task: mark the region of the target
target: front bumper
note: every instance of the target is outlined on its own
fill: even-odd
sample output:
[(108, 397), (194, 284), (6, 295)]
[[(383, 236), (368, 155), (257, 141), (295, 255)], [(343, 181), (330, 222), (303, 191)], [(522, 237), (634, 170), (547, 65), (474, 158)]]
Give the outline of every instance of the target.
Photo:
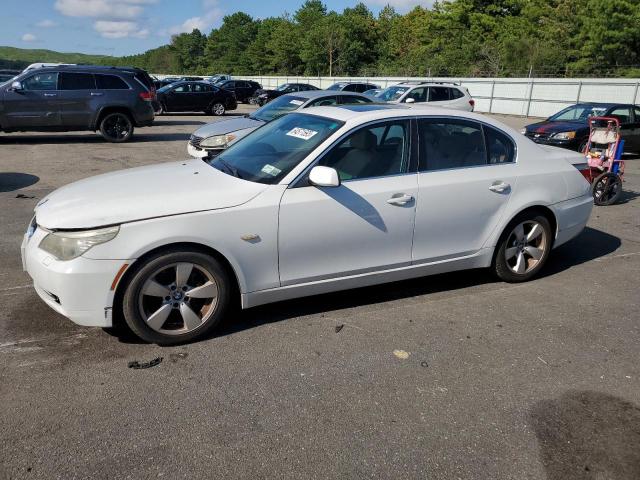
[(97, 260), (80, 257), (67, 261), (60, 261), (37, 247), (47, 233), (38, 227), (30, 240), (25, 234), (22, 245), (23, 266), (33, 280), (35, 289), (42, 300), (54, 310), (77, 324), (85, 326), (108, 327), (112, 326), (111, 310), (114, 292), (111, 286), (123, 265), (133, 263), (126, 260)]
[(554, 248), (563, 244), (580, 234), (585, 227), (588, 221), (593, 208), (593, 198), (590, 192), (582, 196), (561, 202), (550, 206), (554, 213), (557, 221), (557, 231), (554, 243)]

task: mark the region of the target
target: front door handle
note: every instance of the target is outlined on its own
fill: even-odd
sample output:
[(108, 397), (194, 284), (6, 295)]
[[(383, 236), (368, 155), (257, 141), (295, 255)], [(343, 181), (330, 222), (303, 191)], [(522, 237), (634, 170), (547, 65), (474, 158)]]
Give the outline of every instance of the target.
[(43, 95), (46, 97), (55, 97), (58, 95), (55, 93), (44, 93)]
[(90, 95), (93, 96), (101, 96), (104, 94), (101, 92), (91, 92)]
[(400, 206), (404, 206), (405, 205), (413, 200), (413, 196), (402, 193), (397, 193), (399, 194), (394, 194), (391, 198), (387, 200), (387, 203), (394, 205)]
[(503, 193), (507, 191), (511, 188), (509, 184), (505, 182), (501, 181), (495, 181), (489, 188), (491, 191), (499, 193)]

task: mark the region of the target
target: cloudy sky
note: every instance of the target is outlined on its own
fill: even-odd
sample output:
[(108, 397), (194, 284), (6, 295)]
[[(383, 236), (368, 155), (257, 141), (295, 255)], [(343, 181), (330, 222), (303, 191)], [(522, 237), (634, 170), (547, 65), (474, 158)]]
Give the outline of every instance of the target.
[[(2, 14), (0, 18), (0, 45), (28, 48), (43, 48), (68, 52), (79, 52), (95, 54), (123, 55), (141, 52), (169, 42), (170, 35), (198, 28), (207, 34), (212, 27), (219, 26), (224, 15), (242, 10), (257, 18), (280, 15), (286, 12), (294, 12), (304, 0), (279, 0), (276, 7), (270, 2), (262, 0), (247, 0), (240, 2), (220, 0), (27, 0), (2, 2)], [(375, 13), (385, 4), (390, 3), (402, 12), (417, 4), (430, 4), (432, 0), (363, 0)], [(356, 0), (325, 0), (328, 8), (340, 11), (344, 8), (356, 4)]]

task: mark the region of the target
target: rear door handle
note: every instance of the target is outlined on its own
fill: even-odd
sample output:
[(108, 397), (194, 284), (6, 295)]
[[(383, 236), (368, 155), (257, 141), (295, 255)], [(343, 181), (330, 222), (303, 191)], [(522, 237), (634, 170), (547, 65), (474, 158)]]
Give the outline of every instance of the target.
[(413, 200), (413, 196), (402, 193), (397, 193), (399, 194), (394, 194), (391, 198), (387, 200), (387, 203), (394, 205), (401, 206), (405, 205)]
[(511, 188), (509, 184), (505, 182), (501, 181), (495, 181), (488, 189), (494, 192), (501, 193), (508, 191)]
[(55, 93), (44, 93), (44, 96), (47, 97), (55, 97), (58, 95)]
[(104, 94), (100, 92), (91, 92), (90, 95), (93, 96), (101, 96)]

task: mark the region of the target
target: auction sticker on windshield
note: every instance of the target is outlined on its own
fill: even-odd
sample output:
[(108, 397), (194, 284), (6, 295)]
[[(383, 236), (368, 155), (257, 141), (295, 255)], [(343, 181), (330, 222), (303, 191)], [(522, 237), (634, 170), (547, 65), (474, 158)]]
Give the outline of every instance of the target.
[(311, 138), (319, 132), (315, 131), (298, 127), (296, 127), (289, 131), (286, 135), (305, 140), (307, 140)]
[(269, 164), (267, 164), (262, 167), (261, 171), (268, 174), (272, 176), (277, 176), (280, 172), (281, 174), (281, 169), (279, 169)]
[(303, 104), (305, 102), (298, 100), (291, 100), (289, 103), (299, 106)]

